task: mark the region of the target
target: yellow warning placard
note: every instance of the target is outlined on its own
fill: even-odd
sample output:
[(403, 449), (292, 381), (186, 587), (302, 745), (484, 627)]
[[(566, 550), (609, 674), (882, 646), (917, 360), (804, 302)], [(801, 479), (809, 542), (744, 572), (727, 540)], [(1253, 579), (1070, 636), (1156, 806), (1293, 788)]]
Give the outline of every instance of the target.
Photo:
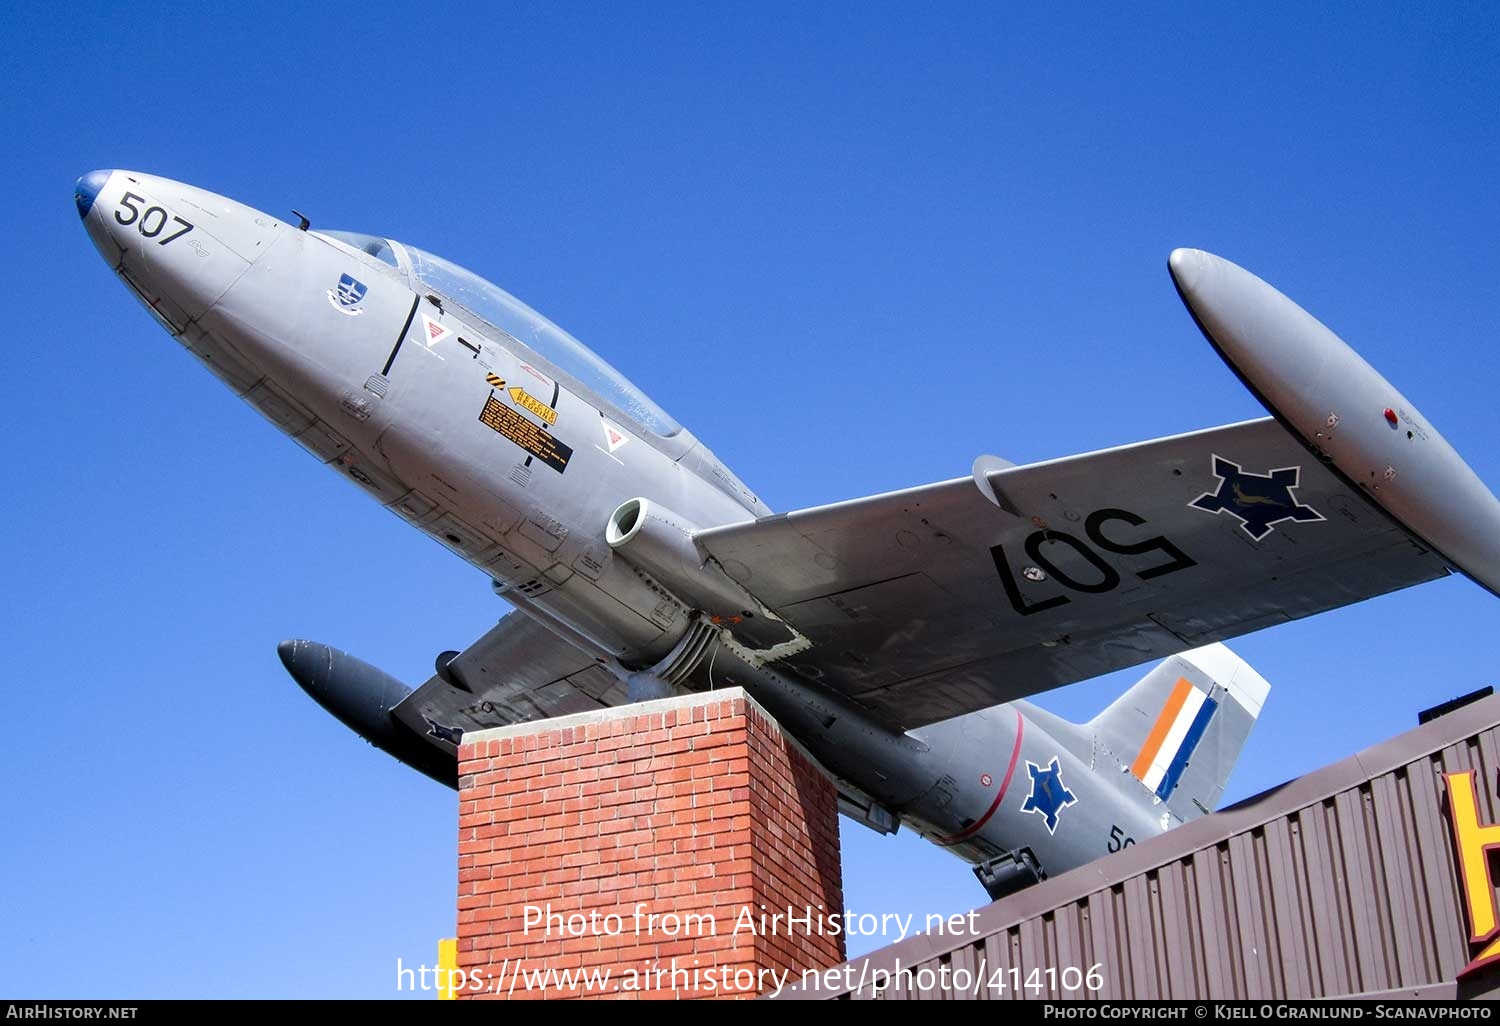
[(512, 408), (504, 405), (491, 392), (479, 417), (482, 423), (499, 433), (560, 473), (564, 472), (573, 453), (572, 448), (554, 437), (544, 429), (523, 417)]
[(514, 403), (530, 412), (550, 425), (555, 425), (558, 416), (556, 411), (530, 394), (520, 387), (511, 387), (508, 391)]

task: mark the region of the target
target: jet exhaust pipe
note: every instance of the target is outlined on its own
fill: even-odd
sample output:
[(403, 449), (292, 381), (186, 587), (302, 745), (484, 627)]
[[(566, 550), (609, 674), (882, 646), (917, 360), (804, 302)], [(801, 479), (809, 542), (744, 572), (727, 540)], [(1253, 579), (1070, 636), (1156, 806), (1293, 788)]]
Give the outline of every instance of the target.
[(651, 574), (680, 598), (713, 617), (737, 622), (754, 616), (759, 603), (698, 549), (691, 537), (700, 527), (660, 505), (643, 498), (633, 498), (623, 503), (611, 514), (606, 527), (606, 540), (610, 547), (632, 563)]
[(409, 687), (379, 669), (330, 646), (311, 641), (293, 640), (280, 643), (277, 653), (292, 678), (317, 703), (370, 744), (441, 783), (454, 788), (457, 783), (456, 760), (422, 740), (391, 715), (391, 711), (411, 692)]
[(606, 542), (628, 562), (651, 576), (677, 600), (704, 613), (713, 624), (727, 628), (737, 640), (764, 655), (780, 658), (806, 648), (809, 643), (724, 572), (723, 568), (699, 549), (693, 538), (700, 527), (659, 504), (637, 497), (623, 503), (609, 516), (605, 532)]

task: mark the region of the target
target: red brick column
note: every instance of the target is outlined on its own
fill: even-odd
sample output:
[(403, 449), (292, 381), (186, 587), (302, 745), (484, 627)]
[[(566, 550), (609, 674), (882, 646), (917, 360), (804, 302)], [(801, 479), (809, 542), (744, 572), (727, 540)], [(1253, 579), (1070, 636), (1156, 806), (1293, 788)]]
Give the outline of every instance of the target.
[(826, 773), (739, 688), (639, 704), (465, 735), (459, 754), (458, 967), (468, 976), (460, 997), (746, 997), (798, 980), (803, 969), (827, 968), (844, 961), (843, 937), (829, 932), (824, 914), (843, 912), (836, 793)]

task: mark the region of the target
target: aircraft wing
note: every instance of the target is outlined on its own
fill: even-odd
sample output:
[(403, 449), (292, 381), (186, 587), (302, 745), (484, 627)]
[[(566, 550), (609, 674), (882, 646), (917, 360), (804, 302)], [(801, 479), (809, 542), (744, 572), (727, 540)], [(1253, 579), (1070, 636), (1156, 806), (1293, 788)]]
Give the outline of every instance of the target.
[(625, 685), (590, 656), (519, 610), (505, 616), (498, 624), (448, 663), (448, 676), (467, 686), (465, 691), (434, 675), (414, 690), (391, 710), (392, 715), (425, 739), (453, 754), (463, 732), (571, 714), (625, 702)]
[(1267, 418), (1026, 466), (981, 457), (972, 477), (701, 531), (693, 540), (734, 579), (814, 643), (786, 663), (905, 727), (915, 727), (1446, 576), (1446, 563), (1315, 458), (1273, 419)]

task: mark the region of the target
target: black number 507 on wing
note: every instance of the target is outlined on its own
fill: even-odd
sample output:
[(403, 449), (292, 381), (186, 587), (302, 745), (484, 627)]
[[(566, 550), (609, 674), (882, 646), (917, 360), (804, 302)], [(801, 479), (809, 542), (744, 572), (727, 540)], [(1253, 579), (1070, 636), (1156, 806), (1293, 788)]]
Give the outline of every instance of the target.
[[(1162, 535), (1135, 541), (1122, 541), (1106, 535), (1105, 524), (1119, 521), (1136, 528), (1147, 524), (1143, 517), (1124, 509), (1106, 508), (1092, 512), (1084, 522), (1085, 541), (1067, 532), (1043, 528), (1028, 535), (1022, 545), (1025, 555), (1039, 572), (1037, 579), (1051, 578), (1068, 591), (1086, 594), (1105, 594), (1118, 588), (1122, 581), (1119, 571), (1097, 551), (1124, 556), (1141, 556), (1157, 553), (1166, 558), (1133, 572), (1138, 579), (1147, 580), (1184, 570), (1196, 565), (1196, 561)], [(995, 545), (991, 549), (996, 569), (1011, 605), (1020, 615), (1031, 615), (1069, 603), (1071, 599), (1066, 593), (1029, 603), (1023, 597), (1003, 545)], [(1092, 572), (1088, 577), (1079, 577), (1058, 566), (1050, 556), (1059, 545), (1069, 549), (1085, 563)]]

